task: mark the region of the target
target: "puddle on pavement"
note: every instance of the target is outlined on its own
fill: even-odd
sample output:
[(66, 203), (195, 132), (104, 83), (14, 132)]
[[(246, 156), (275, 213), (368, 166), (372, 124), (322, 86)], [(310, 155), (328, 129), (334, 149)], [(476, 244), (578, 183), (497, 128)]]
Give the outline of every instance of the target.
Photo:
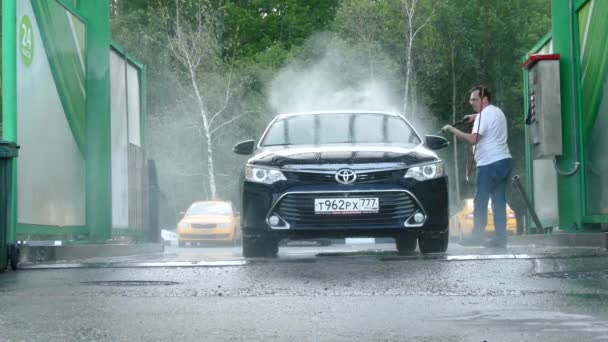
[(132, 280), (120, 280), (116, 281), (91, 281), (79, 282), (79, 284), (91, 285), (100, 286), (167, 286), (180, 284), (179, 282), (167, 281), (154, 281)]
[(558, 272), (535, 273), (530, 276), (537, 278), (560, 279), (565, 279), (576, 280), (580, 279), (599, 280), (603, 280), (608, 279), (608, 271), (562, 271)]

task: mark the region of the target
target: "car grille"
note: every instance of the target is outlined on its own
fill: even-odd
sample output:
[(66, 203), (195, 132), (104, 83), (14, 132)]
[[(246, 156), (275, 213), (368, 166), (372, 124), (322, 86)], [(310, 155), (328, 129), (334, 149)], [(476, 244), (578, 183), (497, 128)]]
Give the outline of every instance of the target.
[(211, 229), (216, 228), (216, 224), (198, 224), (195, 223), (191, 224), (191, 227), (197, 229)]
[(179, 238), (184, 239), (191, 239), (210, 240), (221, 239), (225, 239), (229, 237), (229, 234), (209, 234), (205, 235), (199, 234), (181, 234), (180, 233)]
[[(287, 180), (301, 183), (328, 184), (337, 184), (335, 177), (335, 173), (319, 173), (303, 172), (283, 171), (283, 173), (287, 179)], [(372, 183), (394, 183), (395, 179), (403, 175), (404, 170), (391, 170), (389, 171), (370, 171), (364, 172), (358, 171), (356, 172), (357, 176), (355, 183), (359, 184)]]
[[(275, 212), (290, 224), (291, 228), (312, 229), (318, 228), (322, 229), (333, 228), (339, 229), (358, 228), (389, 228), (397, 226), (402, 227), (405, 221), (419, 209), (417, 202), (407, 192), (392, 191), (390, 192), (360, 192), (338, 193), (295, 193), (289, 194), (282, 198), (275, 208)], [(380, 205), (378, 213), (334, 215), (329, 214), (317, 215), (314, 210), (314, 198), (347, 198), (349, 197), (375, 197), (379, 198)]]

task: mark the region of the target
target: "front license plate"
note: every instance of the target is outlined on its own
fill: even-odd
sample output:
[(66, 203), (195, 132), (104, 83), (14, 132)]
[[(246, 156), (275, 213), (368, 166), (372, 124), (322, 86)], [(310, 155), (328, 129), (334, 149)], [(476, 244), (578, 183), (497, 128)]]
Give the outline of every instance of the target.
[(379, 210), (379, 198), (319, 198), (315, 200), (315, 214), (352, 214), (373, 213), (377, 213)]

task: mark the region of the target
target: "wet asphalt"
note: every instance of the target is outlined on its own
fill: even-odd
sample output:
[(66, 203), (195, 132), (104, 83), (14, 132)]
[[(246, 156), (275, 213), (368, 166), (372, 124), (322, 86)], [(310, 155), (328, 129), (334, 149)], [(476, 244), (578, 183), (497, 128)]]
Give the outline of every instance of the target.
[(66, 263), (28, 265), (22, 270), (0, 274), (0, 341), (489, 341), (608, 341), (608, 254), (602, 249), (585, 248), (513, 246), (504, 251), (451, 245), (448, 253), (424, 256), (416, 252), (405, 256), (397, 255), (392, 244), (356, 244), (349, 245), (281, 247), (277, 259), (243, 259), (237, 246), (181, 248), (168, 247), (164, 254), (125, 258), (109, 258)]

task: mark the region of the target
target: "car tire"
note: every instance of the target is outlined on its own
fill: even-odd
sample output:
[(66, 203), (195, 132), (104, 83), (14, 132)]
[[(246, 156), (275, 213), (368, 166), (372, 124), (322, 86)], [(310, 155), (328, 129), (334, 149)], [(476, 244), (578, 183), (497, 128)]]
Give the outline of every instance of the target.
[(448, 246), (449, 238), (449, 233), (445, 232), (438, 235), (432, 236), (422, 236), (418, 238), (418, 242), (421, 253), (425, 254), (430, 253), (442, 253), (446, 251)]
[(463, 233), (462, 228), (459, 223), (458, 228), (458, 241), (460, 242), (466, 240), (466, 235)]
[(272, 258), (277, 256), (278, 250), (278, 241), (269, 237), (248, 237), (242, 236), (242, 246), (243, 256), (247, 258), (260, 257), (265, 257)]
[(238, 237), (235, 233), (235, 236), (232, 241), (233, 248), (234, 247), (236, 247), (242, 245), (242, 238), (239, 234)]
[(9, 249), (9, 253), (10, 265), (12, 270), (15, 271), (18, 269), (20, 260), (20, 252), (19, 248), (15, 245), (11, 245)]
[(415, 251), (417, 244), (417, 240), (415, 236), (399, 236), (395, 238), (395, 239), (397, 251), (401, 254), (403, 253), (407, 253)]

